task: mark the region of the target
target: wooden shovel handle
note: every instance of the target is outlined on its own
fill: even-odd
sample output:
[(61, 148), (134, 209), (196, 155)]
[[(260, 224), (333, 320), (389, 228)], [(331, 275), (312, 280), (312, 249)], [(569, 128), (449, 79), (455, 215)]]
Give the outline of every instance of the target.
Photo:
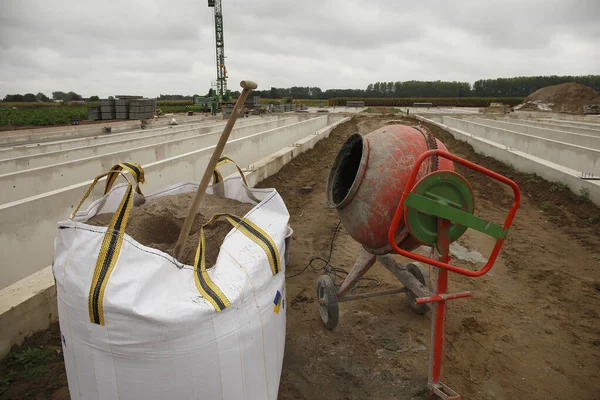
[(213, 172), (226, 144), (237, 118), (239, 110), (243, 107), (250, 91), (257, 88), (256, 82), (244, 80), (240, 82), (240, 86), (244, 89), (237, 100), (232, 113), (229, 118), (227, 123), (214, 150), (192, 202), (189, 207), (188, 212), (174, 250), (176, 260), (180, 259), (194, 219), (211, 178)]

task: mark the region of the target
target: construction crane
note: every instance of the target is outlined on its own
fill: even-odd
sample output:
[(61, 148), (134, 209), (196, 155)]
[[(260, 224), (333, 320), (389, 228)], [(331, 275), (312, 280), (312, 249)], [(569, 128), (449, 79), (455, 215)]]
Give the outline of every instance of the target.
[(221, 0), (208, 0), (208, 7), (214, 8), (215, 33), (216, 45), (217, 82), (217, 87), (216, 89), (219, 102), (227, 102), (231, 101), (230, 91), (227, 90), (227, 70), (225, 64), (224, 44), (223, 25), (223, 18)]

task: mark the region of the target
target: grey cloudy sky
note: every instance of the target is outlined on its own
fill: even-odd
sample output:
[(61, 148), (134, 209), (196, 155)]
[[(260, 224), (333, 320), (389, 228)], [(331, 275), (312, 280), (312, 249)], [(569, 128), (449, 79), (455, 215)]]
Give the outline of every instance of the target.
[[(299, 86), (318, 86), (322, 88), (365, 88), (369, 82), (407, 80), (458, 80), (472, 82), (478, 79), (527, 75), (573, 75), (600, 74), (600, 0), (511, 0), (495, 1), (473, 0), (443, 1), (357, 0), (223, 0), (225, 49), (230, 88), (237, 90), (241, 79), (254, 79), (261, 88)], [(2, 0), (0, 8), (0, 96), (10, 93), (74, 91), (84, 95), (140, 94), (145, 95), (206, 93), (216, 75), (212, 8), (207, 7), (207, 0), (121, 0), (58, 0)]]

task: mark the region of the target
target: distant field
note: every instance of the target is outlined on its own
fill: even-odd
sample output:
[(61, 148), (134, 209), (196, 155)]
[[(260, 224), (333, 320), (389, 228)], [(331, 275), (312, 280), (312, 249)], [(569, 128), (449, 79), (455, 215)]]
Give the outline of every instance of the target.
[(76, 107), (72, 106), (54, 107), (42, 106), (37, 108), (25, 107), (4, 109), (0, 108), (0, 126), (12, 126), (33, 125), (40, 126), (53, 125), (70, 124), (72, 119), (77, 119), (82, 120), (87, 118), (88, 113), (87, 106), (82, 106)]
[[(26, 125), (37, 126), (59, 125), (70, 124), (72, 119), (86, 120), (88, 115), (88, 107), (100, 106), (100, 102), (72, 103), (34, 102), (0, 102), (0, 126), (22, 126)], [(162, 100), (157, 102), (157, 107), (166, 113), (186, 112), (186, 105), (193, 105), (193, 100)]]
[[(0, 102), (0, 126), (21, 126), (25, 125), (40, 126), (69, 124), (72, 119), (87, 120), (88, 107), (98, 106), (99, 102), (78, 103), (30, 102), (18, 102), (10, 103)], [(318, 107), (322, 105), (336, 106), (344, 106), (347, 100), (364, 100), (367, 107), (380, 107), (411, 106), (416, 102), (429, 102), (437, 106), (486, 107), (492, 102), (501, 102), (513, 106), (522, 103), (523, 98), (336, 98), (327, 100), (301, 99), (294, 99), (295, 103), (313, 107)], [(193, 105), (193, 100), (159, 100), (156, 105), (165, 113), (178, 113), (187, 111), (186, 106)], [(261, 98), (261, 104), (266, 104), (280, 102), (285, 104), (285, 99), (275, 99)]]
[[(294, 99), (294, 102), (300, 104), (307, 106), (313, 107), (317, 107), (321, 105), (322, 104), (323, 106), (327, 106), (328, 100), (303, 99)], [(285, 103), (285, 99), (280, 99), (260, 98), (261, 104), (280, 103)]]
[(193, 100), (157, 100), (157, 107), (165, 113), (173, 113), (186, 112), (187, 110), (186, 106), (192, 105), (194, 104)]

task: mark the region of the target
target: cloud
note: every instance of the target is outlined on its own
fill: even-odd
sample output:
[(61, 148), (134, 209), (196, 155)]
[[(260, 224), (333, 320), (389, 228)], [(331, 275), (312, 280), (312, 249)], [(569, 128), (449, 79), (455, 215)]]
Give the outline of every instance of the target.
[[(230, 89), (236, 90), (241, 79), (255, 79), (261, 87), (318, 86), (322, 88), (365, 88), (369, 82), (405, 80), (457, 80), (473, 82), (478, 79), (522, 75), (578, 75), (599, 73), (600, 49), (596, 41), (600, 34), (600, 2), (593, 0), (556, 1), (548, 0), (485, 2), (479, 0), (406, 2), (398, 0), (359, 1), (355, 0), (288, 1), (259, 0), (223, 0), (225, 50)], [(106, 96), (125, 93), (153, 96), (163, 93), (193, 94), (206, 92), (216, 75), (212, 9), (204, 1), (186, 0), (167, 2), (152, 0), (123, 2), (114, 0), (49, 2), (38, 0), (4, 0), (0, 19), (0, 96), (11, 93), (66, 91), (73, 90), (86, 96), (95, 95)]]

